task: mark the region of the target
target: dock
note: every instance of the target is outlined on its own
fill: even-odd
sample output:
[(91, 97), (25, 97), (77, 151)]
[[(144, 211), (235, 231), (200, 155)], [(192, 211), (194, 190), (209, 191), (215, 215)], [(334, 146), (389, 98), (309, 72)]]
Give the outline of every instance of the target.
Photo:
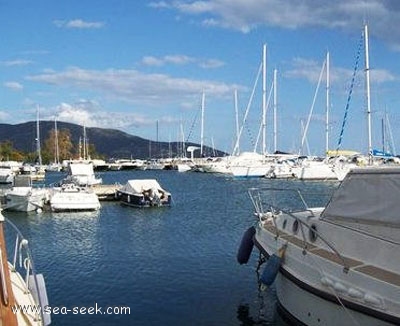
[(107, 185), (109, 184), (100, 184), (98, 185), (92, 186), (92, 188), (95, 193), (98, 197), (100, 201), (112, 201), (117, 200), (117, 190), (118, 190), (123, 186), (119, 184)]

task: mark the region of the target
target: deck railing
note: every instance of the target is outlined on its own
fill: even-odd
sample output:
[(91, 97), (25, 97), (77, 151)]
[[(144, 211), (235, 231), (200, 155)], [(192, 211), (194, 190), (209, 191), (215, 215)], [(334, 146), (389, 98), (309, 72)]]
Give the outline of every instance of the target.
[[(301, 232), (301, 237), (304, 252), (308, 251), (308, 244), (305, 229), (310, 233), (319, 238), (339, 258), (346, 274), (350, 268), (343, 257), (327, 239), (314, 228), (306, 222), (298, 218), (294, 213), (304, 211), (311, 213), (310, 216), (314, 216), (315, 209), (311, 208), (325, 207), (331, 194), (322, 192), (314, 193), (310, 192), (306, 194), (297, 189), (265, 188), (250, 188), (248, 191), (254, 207), (256, 216), (260, 219), (260, 223), (264, 223), (267, 218), (272, 218), (274, 225), (277, 239), (280, 237), (279, 228), (276, 222), (276, 218), (282, 213), (298, 222)], [(311, 207), (309, 203), (313, 204)]]
[[(12, 252), (7, 253), (14, 258), (9, 263), (11, 264), (12, 270), (18, 272), (24, 280), (26, 286), (23, 291), (27, 293), (31, 292), (36, 302), (42, 309), (40, 309), (40, 316), (43, 326), (48, 318), (45, 318), (43, 309), (45, 305), (42, 301), (42, 297), (47, 297), (47, 294), (41, 295), (41, 291), (45, 290), (40, 287), (31, 252), (28, 244), (28, 240), (26, 240), (16, 225), (8, 219), (5, 219), (7, 231), (6, 237), (11, 240), (15, 237), (15, 244)], [(31, 284), (33, 279), (33, 284)]]

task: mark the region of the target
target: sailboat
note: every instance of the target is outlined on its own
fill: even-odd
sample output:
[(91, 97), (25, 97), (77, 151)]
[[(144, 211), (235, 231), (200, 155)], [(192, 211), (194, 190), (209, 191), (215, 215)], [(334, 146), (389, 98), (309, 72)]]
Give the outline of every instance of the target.
[[(240, 137), (243, 131), (244, 123), (240, 129), (232, 155), (227, 166), (231, 174), (235, 177), (241, 178), (258, 177), (263, 177), (268, 174), (272, 167), (273, 159), (267, 157), (266, 142), (266, 121), (267, 99), (266, 76), (266, 68), (267, 48), (265, 43), (263, 49), (262, 62), (259, 71), (259, 75), (262, 71), (262, 125), (261, 123), (262, 131), (262, 153), (257, 153), (255, 148), (253, 152), (243, 152), (238, 155)], [(245, 114), (244, 120), (246, 120), (248, 112), (249, 106), (248, 107)], [(251, 98), (251, 101), (255, 90), (254, 89)], [(256, 83), (257, 85), (258, 75), (257, 77)]]
[(60, 172), (62, 169), (62, 165), (60, 164), (59, 153), (58, 133), (57, 124), (57, 120), (55, 116), (54, 121), (54, 160), (52, 163), (48, 164), (46, 168), (46, 172)]
[(326, 58), (321, 69), (318, 82), (313, 101), (307, 121), (303, 131), (300, 152), (301, 152), (306, 142), (306, 137), (309, 125), (315, 104), (316, 97), (322, 80), (323, 72), (326, 71), (326, 112), (325, 135), (325, 157), (314, 157), (309, 155), (306, 157), (302, 157), (298, 161), (297, 167), (293, 169), (295, 177), (301, 180), (332, 180), (336, 181), (340, 178), (342, 170), (348, 171), (347, 158), (342, 155), (343, 152), (336, 152), (333, 156), (327, 155), (330, 153), (329, 148), (329, 115), (330, 99), (329, 101), (330, 78), (329, 74), (330, 68), (330, 53), (326, 52)]
[(30, 175), (32, 181), (43, 181), (45, 178), (45, 168), (42, 164), (41, 148), (40, 141), (40, 131), (39, 118), (40, 120), (39, 111), (39, 106), (37, 106), (36, 110), (37, 114), (36, 121), (36, 140), (35, 138), (36, 146), (37, 160), (34, 165), (27, 164), (23, 164), (21, 173)]

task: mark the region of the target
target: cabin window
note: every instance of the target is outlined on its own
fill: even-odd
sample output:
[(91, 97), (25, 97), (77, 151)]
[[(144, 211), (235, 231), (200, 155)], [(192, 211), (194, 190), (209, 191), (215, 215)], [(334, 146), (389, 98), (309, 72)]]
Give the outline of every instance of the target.
[(285, 218), (284, 222), (283, 220), (282, 229), (285, 229), (287, 224), (287, 220)]
[(317, 232), (317, 228), (315, 224), (312, 224), (309, 230), (309, 238), (311, 242), (315, 242), (316, 241), (318, 236)]
[(295, 234), (299, 233), (298, 232), (299, 227), (299, 223), (298, 220), (295, 220), (293, 223), (292, 228), (292, 232)]

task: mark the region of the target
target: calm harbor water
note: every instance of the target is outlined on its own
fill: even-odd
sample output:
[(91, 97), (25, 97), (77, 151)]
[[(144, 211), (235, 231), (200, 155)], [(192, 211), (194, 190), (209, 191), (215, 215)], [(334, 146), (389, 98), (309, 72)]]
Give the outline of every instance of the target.
[[(124, 171), (99, 173), (105, 184), (124, 183), (129, 179), (156, 178), (164, 188), (170, 191), (173, 197), (173, 206), (169, 208), (153, 209), (138, 209), (122, 206), (117, 202), (102, 202), (101, 211), (94, 213), (55, 213), (47, 212), (28, 214), (3, 212), (5, 216), (17, 225), (28, 240), (34, 256), (36, 269), (45, 275), (50, 306), (71, 310), (75, 307), (102, 307), (104, 313), (106, 307), (130, 307), (130, 314), (95, 315), (72, 313), (52, 315), (52, 325), (286, 325), (277, 313), (274, 288), (261, 293), (258, 288), (256, 270), (258, 255), (254, 249), (251, 259), (247, 265), (239, 265), (236, 261), (236, 254), (243, 232), (255, 222), (252, 205), (247, 192), (247, 188), (259, 186), (292, 186), (301, 188), (314, 186), (296, 181), (285, 181), (261, 179), (237, 180), (227, 177), (201, 173), (179, 173), (175, 171)], [(62, 174), (48, 174), (46, 184), (62, 179)]]

